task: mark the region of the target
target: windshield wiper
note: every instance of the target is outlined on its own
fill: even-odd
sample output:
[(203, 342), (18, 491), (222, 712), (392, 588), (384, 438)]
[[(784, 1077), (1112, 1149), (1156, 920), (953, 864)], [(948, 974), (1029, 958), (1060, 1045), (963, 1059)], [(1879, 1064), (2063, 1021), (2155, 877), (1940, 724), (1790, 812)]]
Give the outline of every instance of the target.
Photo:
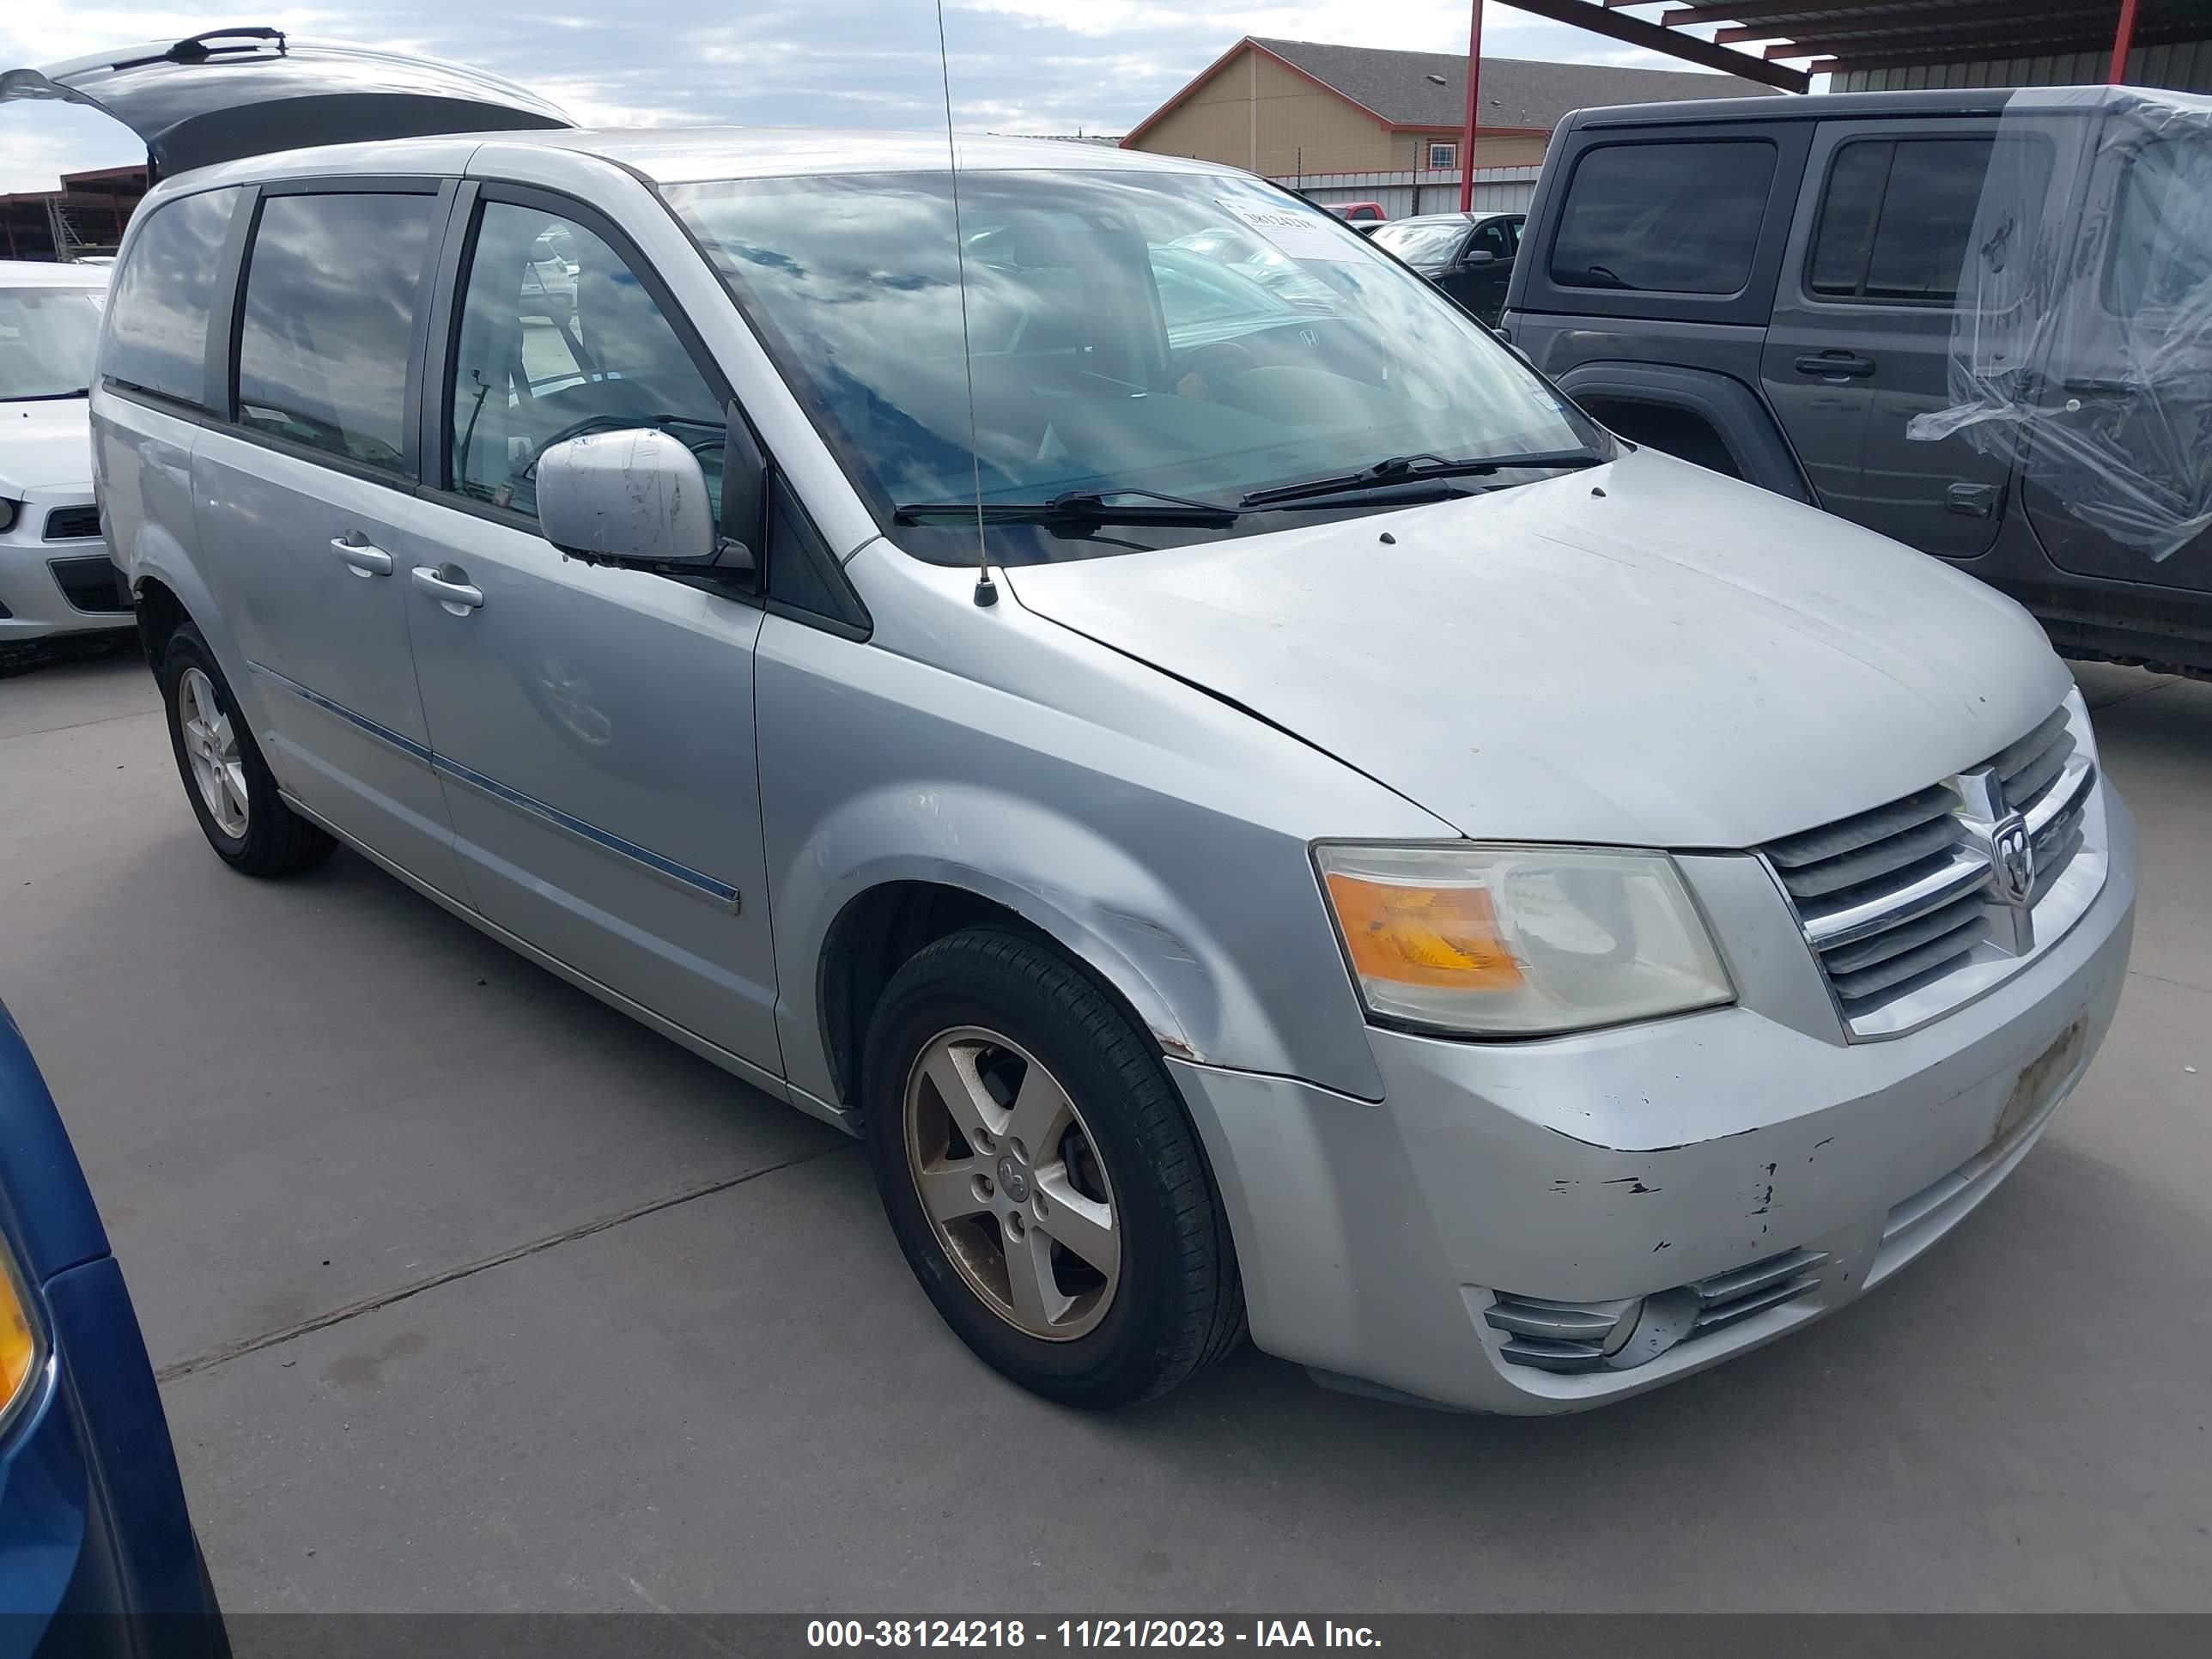
[(10, 394), (0, 398), (0, 401), (52, 401), (88, 398), (88, 388), (79, 388), (72, 390), (44, 392)]
[[(980, 522), (986, 524), (1070, 525), (1073, 526), (1145, 525), (1213, 528), (1232, 525), (1241, 514), (1234, 507), (1127, 488), (1097, 491), (1069, 490), (1042, 501), (951, 501), (896, 504), (893, 512), (899, 521), (913, 524)], [(1141, 499), (1121, 503), (1127, 496)]]
[(1316, 479), (1251, 492), (1239, 500), (1239, 507), (1249, 508), (1370, 490), (1386, 486), (1455, 477), (1492, 475), (1504, 469), (1578, 469), (1602, 464), (1605, 458), (1586, 448), (1565, 451), (1452, 460), (1425, 454), (1391, 457), (1352, 473)]

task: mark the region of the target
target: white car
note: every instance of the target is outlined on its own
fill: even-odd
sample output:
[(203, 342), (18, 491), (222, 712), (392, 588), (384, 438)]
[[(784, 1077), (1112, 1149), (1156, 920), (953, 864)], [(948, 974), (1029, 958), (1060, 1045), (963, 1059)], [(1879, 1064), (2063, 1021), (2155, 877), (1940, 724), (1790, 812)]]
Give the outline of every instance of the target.
[(93, 486), (86, 398), (109, 273), (104, 269), (78, 264), (0, 262), (0, 654), (12, 646), (61, 635), (127, 629), (132, 625), (131, 595), (106, 556)]

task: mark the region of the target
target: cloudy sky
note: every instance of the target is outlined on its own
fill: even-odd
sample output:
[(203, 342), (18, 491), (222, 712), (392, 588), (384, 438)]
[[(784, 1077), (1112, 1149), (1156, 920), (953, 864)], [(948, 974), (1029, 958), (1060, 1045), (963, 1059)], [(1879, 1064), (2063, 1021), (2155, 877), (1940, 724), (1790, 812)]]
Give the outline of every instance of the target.
[[(306, 7), (239, 0), (216, 12), (133, 0), (7, 0), (0, 7), (0, 68), (38, 65), (150, 40), (172, 41), (222, 24), (266, 23), (307, 36), (364, 41), (481, 65), (533, 87), (589, 125), (738, 124), (902, 127), (942, 122), (933, 0), (373, 0)], [(956, 124), (965, 129), (1017, 131), (1124, 131), (1244, 33), (1419, 50), (1465, 50), (1468, 0), (945, 0)], [(0, 105), (0, 191), (52, 188), (58, 172), (143, 159), (130, 135), (93, 111), (48, 103)], [(1486, 11), (1486, 55), (1687, 67), (1494, 3)]]

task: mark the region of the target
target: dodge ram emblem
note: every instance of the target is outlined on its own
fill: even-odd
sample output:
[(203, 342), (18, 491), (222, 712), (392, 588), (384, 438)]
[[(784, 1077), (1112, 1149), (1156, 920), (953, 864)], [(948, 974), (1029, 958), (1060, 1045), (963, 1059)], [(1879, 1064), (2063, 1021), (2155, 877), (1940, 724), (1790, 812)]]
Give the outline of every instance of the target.
[(2003, 903), (2016, 908), (2026, 908), (2033, 893), (2035, 877), (2033, 845), (2024, 818), (2015, 811), (1998, 822), (1990, 830), (1990, 849), (1993, 867), (1992, 894)]

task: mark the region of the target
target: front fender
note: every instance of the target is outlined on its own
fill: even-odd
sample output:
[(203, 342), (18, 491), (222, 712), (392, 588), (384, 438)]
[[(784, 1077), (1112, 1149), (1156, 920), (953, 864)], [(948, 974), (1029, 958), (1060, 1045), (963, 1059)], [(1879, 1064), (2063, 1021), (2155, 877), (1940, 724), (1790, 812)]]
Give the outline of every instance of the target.
[(1091, 830), (1028, 801), (974, 787), (946, 785), (928, 789), (874, 789), (844, 803), (816, 830), (778, 893), (779, 937), (793, 934), (796, 958), (779, 969), (783, 1045), (794, 1083), (832, 1098), (826, 1055), (818, 1078), (801, 1075), (823, 1048), (817, 965), (839, 920), (855, 899), (887, 883), (925, 882), (971, 892), (1014, 912), (1085, 962), (1115, 987), (1167, 1053), (1197, 1060), (1220, 1048), (1231, 1030), (1265, 1027), (1267, 1018), (1249, 984), (1199, 921), (1145, 866)]
[[(830, 1103), (841, 1100), (823, 1009), (823, 970), (841, 917), (857, 897), (886, 883), (925, 882), (976, 895), (1019, 915), (1109, 981), (1169, 1054), (1245, 1071), (1305, 1077), (1346, 1094), (1375, 1099), (1382, 1086), (1362, 1013), (1311, 865), (1310, 841), (1326, 831), (1385, 838), (1450, 832), (1431, 817), (1316, 751), (1228, 706), (1012, 605), (980, 612), (967, 598), (968, 573), (926, 571), (895, 603), (871, 601), (878, 634), (862, 643), (771, 617), (762, 635), (755, 682), (763, 840), (777, 968), (777, 1028), (786, 1074), (793, 1086)], [(884, 642), (903, 629), (938, 655), (982, 665), (1003, 684), (933, 665)], [(941, 580), (948, 597), (936, 606), (921, 584)], [(982, 631), (989, 650), (970, 649), (961, 629)]]

